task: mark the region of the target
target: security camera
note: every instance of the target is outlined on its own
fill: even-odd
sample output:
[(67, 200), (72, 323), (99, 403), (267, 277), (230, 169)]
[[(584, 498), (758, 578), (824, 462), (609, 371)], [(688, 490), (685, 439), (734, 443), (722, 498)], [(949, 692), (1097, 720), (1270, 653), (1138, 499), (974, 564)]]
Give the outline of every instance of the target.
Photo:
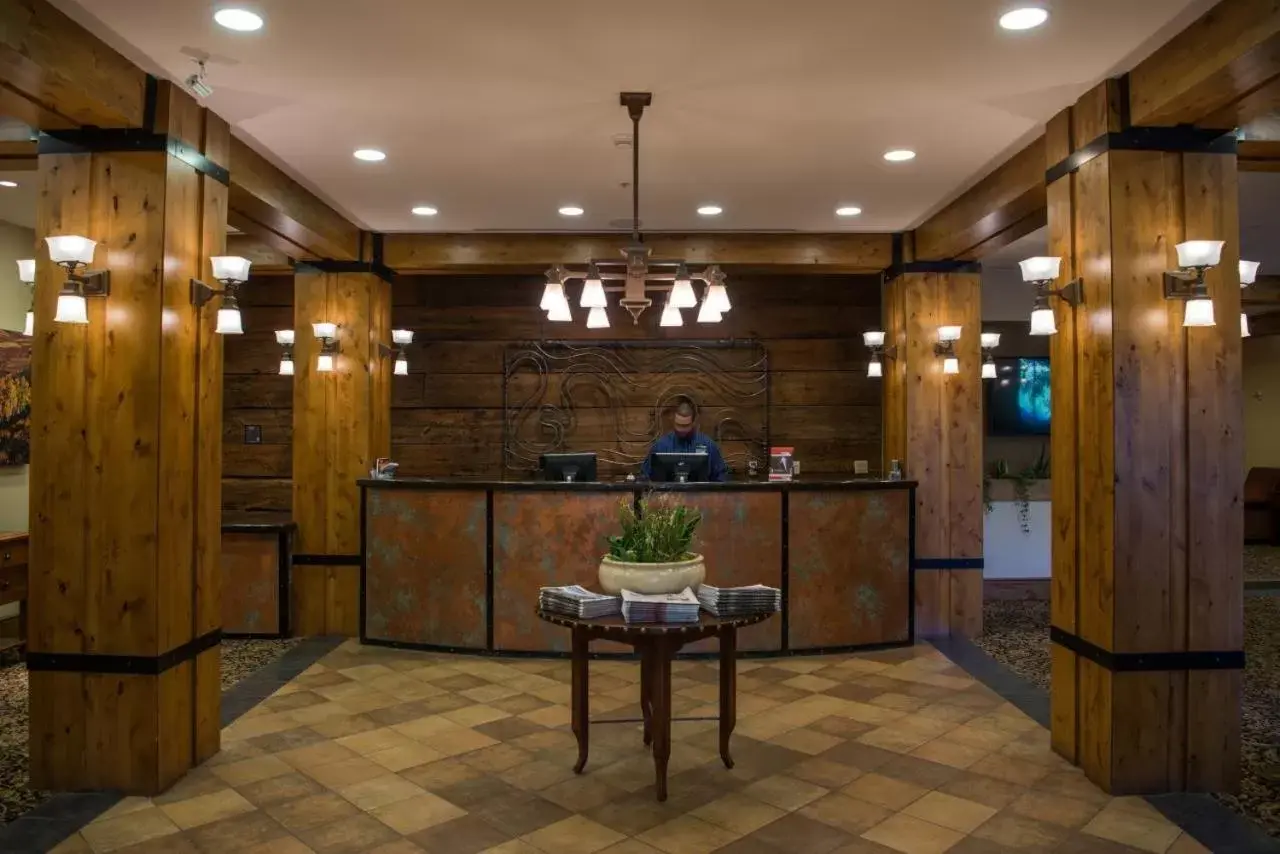
[(206, 81), (206, 70), (204, 60), (195, 60), (198, 67), (198, 71), (187, 77), (184, 83), (185, 87), (198, 98), (202, 99), (207, 98), (212, 95), (214, 90)]

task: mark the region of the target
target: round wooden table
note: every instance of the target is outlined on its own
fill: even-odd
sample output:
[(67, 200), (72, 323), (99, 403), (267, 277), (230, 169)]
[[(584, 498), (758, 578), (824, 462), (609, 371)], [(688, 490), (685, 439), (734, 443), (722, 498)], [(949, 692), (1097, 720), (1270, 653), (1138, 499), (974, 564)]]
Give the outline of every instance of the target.
[[(539, 617), (551, 623), (569, 628), (572, 633), (572, 728), (578, 743), (578, 758), (573, 770), (580, 774), (586, 766), (589, 746), (589, 642), (597, 639), (613, 641), (634, 647), (641, 660), (641, 682), (640, 701), (643, 718), (644, 730), (644, 743), (651, 746), (655, 769), (655, 784), (658, 801), (667, 799), (667, 769), (671, 744), (671, 662), (676, 653), (687, 644), (710, 637), (718, 637), (720, 671), (719, 726), (720, 754), (727, 768), (734, 767), (728, 743), (736, 722), (736, 679), (737, 629), (765, 621), (772, 613), (720, 619), (703, 612), (698, 622), (685, 624), (627, 623), (619, 616), (588, 620), (569, 617), (538, 610)], [(609, 722), (633, 722), (623, 719)]]

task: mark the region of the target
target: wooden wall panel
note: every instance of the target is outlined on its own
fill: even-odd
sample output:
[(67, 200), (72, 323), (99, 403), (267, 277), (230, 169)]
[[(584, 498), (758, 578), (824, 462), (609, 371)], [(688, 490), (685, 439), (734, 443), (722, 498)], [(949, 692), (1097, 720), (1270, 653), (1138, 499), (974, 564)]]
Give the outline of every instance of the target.
[[(947, 488), (947, 558), (981, 558), (983, 554), (984, 503), (982, 498), (984, 421), (983, 416), (983, 381), (980, 374), (982, 356), (980, 344), (981, 318), (981, 279), (979, 275), (955, 274), (939, 277), (940, 301), (943, 307), (941, 323), (961, 326), (964, 331), (955, 348), (960, 364), (960, 374), (944, 377), (944, 426)], [(949, 633), (975, 637), (982, 633), (982, 572), (977, 570), (950, 570), (948, 576), (950, 607), (948, 618)]]

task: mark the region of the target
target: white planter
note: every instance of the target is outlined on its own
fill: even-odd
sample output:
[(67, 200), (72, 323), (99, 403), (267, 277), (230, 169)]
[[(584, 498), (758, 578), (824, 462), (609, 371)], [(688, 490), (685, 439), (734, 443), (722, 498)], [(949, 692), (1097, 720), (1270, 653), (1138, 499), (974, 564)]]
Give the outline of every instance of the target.
[(599, 568), (598, 577), (602, 589), (606, 594), (617, 595), (624, 589), (644, 594), (678, 593), (687, 588), (696, 589), (705, 580), (705, 567), (703, 555), (697, 554), (688, 560), (664, 563), (634, 563), (615, 560), (607, 555), (602, 558)]

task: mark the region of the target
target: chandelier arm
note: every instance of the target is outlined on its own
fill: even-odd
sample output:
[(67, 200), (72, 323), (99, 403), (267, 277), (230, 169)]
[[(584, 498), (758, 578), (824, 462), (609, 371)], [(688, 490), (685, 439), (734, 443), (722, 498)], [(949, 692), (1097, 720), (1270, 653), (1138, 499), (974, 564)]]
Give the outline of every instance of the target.
[(632, 183), (633, 197), (632, 239), (636, 243), (641, 243), (639, 212), (639, 177), (640, 119), (641, 113), (638, 109), (631, 112), (633, 127), (632, 153), (633, 179)]

